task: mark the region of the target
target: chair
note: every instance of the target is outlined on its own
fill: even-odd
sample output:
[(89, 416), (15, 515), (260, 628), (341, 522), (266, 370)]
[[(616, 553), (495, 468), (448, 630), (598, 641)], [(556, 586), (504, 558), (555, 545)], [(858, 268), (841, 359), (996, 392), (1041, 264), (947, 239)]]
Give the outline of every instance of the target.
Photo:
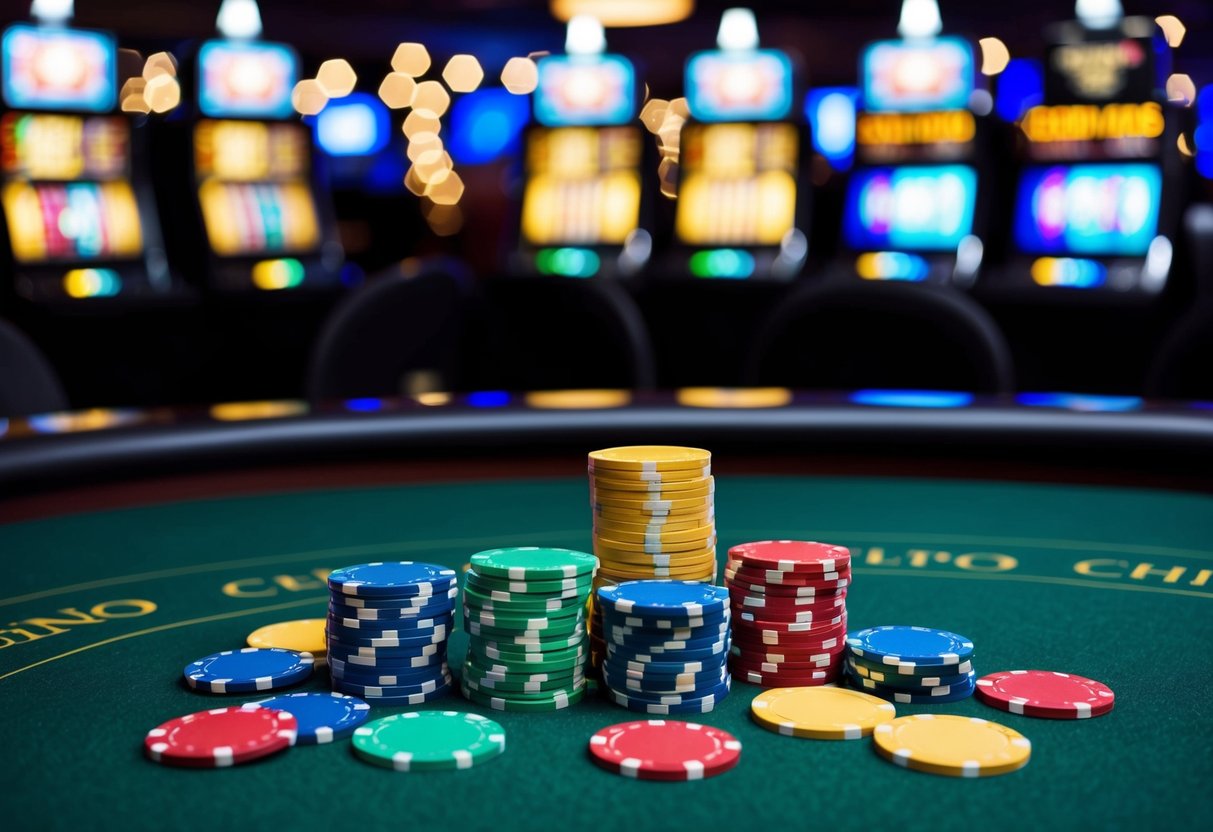
[(479, 384), (484, 387), (519, 390), (606, 388), (652, 389), (656, 381), (656, 366), (648, 330), (638, 305), (621, 285), (610, 280), (582, 280), (548, 277), (513, 277), (490, 280), (483, 285), (483, 319), (478, 327)]
[(989, 314), (973, 300), (955, 290), (897, 283), (860, 283), (845, 279), (806, 285), (794, 291), (779, 304), (760, 329), (748, 361), (747, 380), (750, 384), (826, 389), (895, 388), (958, 390), (987, 393), (1005, 393), (1013, 388), (1012, 358), (1006, 340)]
[(33, 342), (22, 331), (0, 319), (0, 417), (16, 417), (65, 410), (69, 404), (54, 368)]
[(412, 260), (403, 261), (398, 271), (374, 278), (339, 304), (324, 324), (313, 351), (308, 377), (308, 396), (313, 401), (378, 396), (400, 395), (417, 374), (430, 376), (429, 389), (456, 389), (460, 383), (461, 363), (460, 351), (472, 290), (472, 278), (460, 262), (448, 259)]

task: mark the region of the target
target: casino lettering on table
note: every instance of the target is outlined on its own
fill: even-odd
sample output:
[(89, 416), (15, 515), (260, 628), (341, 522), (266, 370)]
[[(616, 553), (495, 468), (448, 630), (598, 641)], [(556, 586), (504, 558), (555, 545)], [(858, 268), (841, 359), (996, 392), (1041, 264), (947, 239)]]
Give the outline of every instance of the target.
[[(472, 555), (462, 582), (452, 568), (417, 562), (368, 563), (331, 572), (327, 617), (271, 624), (248, 635), (246, 647), (218, 652), (186, 665), (183, 676), (191, 689), (207, 695), (275, 695), (173, 718), (147, 733), (144, 751), (153, 762), (190, 767), (226, 767), (280, 753), (296, 744), (329, 744), (349, 738), (352, 753), (367, 763), (402, 771), (464, 769), (485, 763), (505, 753), (507, 732), (497, 721), (477, 712), (432, 709), (456, 688), (446, 649), (462, 588), (461, 621), (469, 637), (457, 687), (469, 705), (498, 712), (555, 712), (595, 695), (645, 717), (709, 713), (732, 692), (733, 679), (766, 688), (750, 701), (755, 723), (787, 737), (827, 740), (871, 739), (874, 752), (899, 766), (940, 775), (971, 777), (1010, 773), (1028, 764), (1031, 742), (1011, 727), (983, 719), (936, 712), (897, 717), (897, 703), (943, 705), (975, 696), (992, 708), (1029, 718), (1082, 719), (1110, 713), (1116, 697), (1104, 683), (1073, 674), (1036, 670), (999, 671), (977, 679), (974, 643), (962, 635), (930, 627), (887, 625), (848, 631), (846, 600), (851, 584), (850, 552), (844, 547), (793, 539), (744, 543), (729, 549), (724, 586), (716, 585), (714, 480), (708, 451), (685, 447), (641, 446), (598, 450), (589, 455), (594, 554), (535, 546), (489, 550)], [(588, 738), (588, 759), (623, 776), (655, 780), (694, 780), (721, 774), (739, 763), (742, 744), (726, 731), (694, 722), (647, 718), (606, 726)], [(331, 691), (278, 693), (313, 677), (317, 667), (327, 667)], [(371, 719), (373, 707), (423, 707)]]

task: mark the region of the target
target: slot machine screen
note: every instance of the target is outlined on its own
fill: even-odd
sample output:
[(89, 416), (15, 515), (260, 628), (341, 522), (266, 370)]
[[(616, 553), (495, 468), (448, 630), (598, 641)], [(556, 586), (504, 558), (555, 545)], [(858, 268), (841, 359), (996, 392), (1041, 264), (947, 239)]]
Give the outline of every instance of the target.
[(968, 106), (969, 95), (974, 91), (974, 61), (972, 49), (966, 41), (958, 38), (939, 38), (922, 42), (898, 40), (876, 42), (867, 47), (862, 55), (860, 76), (863, 80), (863, 97), (865, 109), (870, 111), (915, 112), (962, 109)]
[(6, 30), (0, 43), (0, 73), (5, 104), (12, 109), (42, 109), (105, 112), (112, 110), (116, 103), (116, 43), (109, 35), (97, 32), (46, 28), (20, 24)]
[(1031, 167), (1021, 176), (1015, 205), (1014, 234), (1016, 245), (1026, 253), (1120, 256), (1144, 256), (1157, 232), (1162, 182), (1161, 170), (1155, 165), (1140, 163), (1113, 163)]
[(630, 126), (612, 127), (567, 127), (534, 130), (528, 140), (525, 163), (526, 177), (522, 209), (522, 236), (527, 243), (539, 246), (563, 244), (601, 245), (621, 245), (639, 223), (641, 192), (639, 166), (642, 150), (640, 130)]
[(798, 134), (794, 125), (783, 123), (731, 123), (727, 124), (690, 124), (684, 127), (680, 154), (681, 178), (676, 214), (675, 229), (680, 242), (689, 245), (777, 245), (794, 225), (797, 199)]
[(320, 240), (319, 220), (306, 174), (310, 165), (309, 134), (302, 126), (288, 123), (274, 124), (252, 121), (201, 121), (195, 128), (195, 169), (204, 224), (213, 251), (220, 256), (296, 253), (316, 249)]
[(0, 199), (7, 222), (13, 255), (20, 263), (135, 258), (143, 251), (142, 226), (134, 194), (127, 178), (129, 171), (129, 124), (120, 117), (9, 112), (0, 118), (0, 173), (4, 179)]
[(911, 251), (954, 251), (963, 238), (972, 232), (978, 177), (972, 168), (960, 165), (936, 166), (907, 166), (892, 168), (867, 168), (854, 173), (848, 185), (844, 211), (844, 234), (847, 243), (854, 249), (874, 249), (889, 248)]
[(686, 83), (688, 106), (695, 119), (700, 122), (747, 121), (764, 121), (785, 119), (790, 112), (793, 98), (793, 75), (791, 61), (786, 54), (773, 50), (754, 50), (740, 53), (716, 51), (701, 52), (691, 57), (686, 68)]
[(534, 99), (535, 117), (540, 124), (550, 127), (605, 125), (620, 125), (631, 119), (636, 107), (636, 80), (634, 68), (628, 60), (618, 55), (601, 55), (591, 57), (569, 56), (551, 56), (542, 58), (538, 63), (539, 79)]
[(284, 119), (292, 116), (291, 92), (298, 78), (298, 59), (294, 51), (286, 45), (260, 42), (209, 41), (200, 48), (198, 60), (199, 68), (198, 93), (199, 107), (203, 115), (214, 118), (238, 117)]

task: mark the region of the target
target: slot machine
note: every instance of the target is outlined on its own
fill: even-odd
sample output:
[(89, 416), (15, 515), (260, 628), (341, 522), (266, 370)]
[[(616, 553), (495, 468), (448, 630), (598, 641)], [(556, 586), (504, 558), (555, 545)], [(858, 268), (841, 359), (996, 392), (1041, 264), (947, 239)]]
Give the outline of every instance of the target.
[(808, 253), (809, 190), (798, 186), (798, 176), (806, 168), (808, 143), (802, 123), (792, 116), (797, 112), (793, 61), (785, 51), (759, 48), (756, 19), (750, 9), (734, 8), (724, 12), (718, 32), (718, 49), (699, 52), (688, 58), (685, 71), (685, 94), (690, 117), (681, 129), (678, 164), (678, 196), (675, 208), (673, 243), (664, 276), (722, 279), (791, 279), (800, 272)]
[(1116, 13), (1053, 24), (1045, 32), (1044, 102), (1027, 110), (1019, 122), (1022, 164), (1014, 194), (1010, 249), (1005, 263), (983, 282), (984, 294), (996, 298), (1014, 298), (1043, 303), (1148, 303), (1165, 289), (1171, 272), (1173, 241), (1180, 219), (1184, 180), (1177, 148), (1178, 119), (1162, 93), (1156, 61), (1156, 28), (1153, 19), (1141, 17), (1122, 18)]
[(182, 291), (169, 269), (161, 239), (144, 146), (145, 132), (118, 110), (118, 48), (110, 33), (66, 27), (66, 19), (57, 16), (34, 23), (16, 23), (0, 34), (0, 84), (4, 108), (0, 118), (0, 204), (13, 293), (25, 301), (48, 308), (83, 307), (167, 297)]
[(968, 288), (975, 282), (984, 258), (989, 183), (982, 169), (988, 157), (988, 94), (978, 88), (973, 46), (961, 37), (943, 35), (936, 5), (908, 2), (903, 7), (898, 39), (875, 41), (864, 49), (860, 59), (861, 107), (856, 119), (856, 162), (847, 182), (842, 219), (843, 264), (846, 275), (872, 281), (901, 281)]
[(648, 225), (650, 190), (642, 186), (642, 170), (656, 167), (645, 163), (651, 151), (641, 124), (637, 121), (638, 83), (634, 64), (622, 55), (605, 53), (605, 39), (601, 25), (594, 18), (576, 17), (569, 22), (565, 55), (551, 55), (538, 59), (538, 85), (533, 96), (534, 123), (524, 135), (523, 178), (518, 247), (510, 271), (524, 275), (618, 278), (636, 274), (649, 260), (653, 241)]

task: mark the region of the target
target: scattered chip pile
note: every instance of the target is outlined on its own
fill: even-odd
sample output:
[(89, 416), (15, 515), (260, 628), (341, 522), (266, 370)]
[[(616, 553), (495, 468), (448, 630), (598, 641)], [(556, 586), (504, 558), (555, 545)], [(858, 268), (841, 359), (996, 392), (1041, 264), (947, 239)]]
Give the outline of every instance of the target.
[(972, 668), (973, 642), (964, 636), (943, 630), (913, 626), (880, 626), (857, 631), (848, 635), (846, 641), (848, 652), (846, 663), (848, 680), (855, 687), (890, 701), (908, 704), (942, 704), (960, 701), (972, 695), (975, 688), (975, 675)]
[(649, 714), (708, 713), (729, 694), (731, 682), (728, 666), (730, 615), (727, 590), (703, 582), (655, 580), (631, 581), (598, 589), (595, 602), (601, 614), (606, 650), (601, 674), (609, 698), (622, 707)]
[(565, 549), (522, 547), (491, 550), (473, 555), (465, 579), (463, 616), (469, 639), (462, 675), (462, 693), (472, 702), (498, 710), (517, 711), (548, 711), (564, 709), (585, 696), (587, 652), (586, 605), (597, 565), (594, 555)]
[(452, 681), (447, 662), (447, 640), (453, 627), (454, 598), (458, 595), (457, 575), (452, 569), (432, 564), (413, 562), (368, 563), (336, 570), (329, 575), (330, 600), (327, 622), (329, 665), (332, 689), (341, 693), (352, 694), (377, 704), (416, 705), (448, 693)]
[[(593, 507), (593, 548), (601, 563), (595, 588), (640, 579), (654, 578), (714, 582), (716, 574), (714, 480), (711, 474), (711, 454), (703, 449), (672, 446), (628, 446), (590, 452), (588, 463), (591, 503)], [(592, 665), (598, 670), (606, 648), (596, 611), (591, 618)]]
[(725, 579), (733, 612), (733, 637), (730, 660), (733, 675), (740, 680), (766, 687), (798, 687), (829, 684), (841, 678), (847, 621), (846, 598), (851, 575), (849, 550), (841, 546), (805, 541), (781, 540), (745, 543), (730, 548)]

